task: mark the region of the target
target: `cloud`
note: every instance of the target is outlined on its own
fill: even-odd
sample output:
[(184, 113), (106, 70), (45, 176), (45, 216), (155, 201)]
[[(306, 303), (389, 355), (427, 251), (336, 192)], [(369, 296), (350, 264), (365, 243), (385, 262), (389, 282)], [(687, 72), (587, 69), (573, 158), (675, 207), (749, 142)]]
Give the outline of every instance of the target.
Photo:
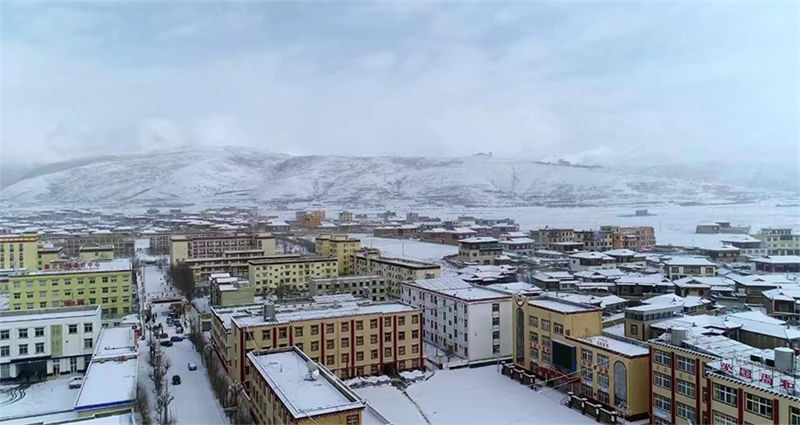
[(151, 3), (59, 4), (10, 2), (2, 4), (0, 154), (4, 159), (49, 161), (96, 154), (142, 151), (188, 145), (229, 145), (299, 154), (386, 155), (464, 155), (487, 150), (499, 155), (608, 163), (723, 158), (738, 160), (756, 154), (798, 158), (798, 19), (788, 4), (688, 3), (472, 3), (392, 2), (388, 4), (230, 3), (171, 4), (155, 9)]

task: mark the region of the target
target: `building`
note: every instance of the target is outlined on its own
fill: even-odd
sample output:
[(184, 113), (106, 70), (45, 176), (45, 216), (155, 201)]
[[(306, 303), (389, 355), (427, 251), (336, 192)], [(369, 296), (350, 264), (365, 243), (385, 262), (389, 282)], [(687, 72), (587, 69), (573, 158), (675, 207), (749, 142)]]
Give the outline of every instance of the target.
[(632, 226), (628, 227), (618, 226), (601, 226), (601, 230), (611, 231), (613, 236), (612, 249), (627, 249), (640, 252), (652, 250), (655, 246), (656, 242), (654, 228), (650, 226)]
[(338, 261), (337, 275), (348, 275), (353, 274), (353, 269), (351, 261), (351, 255), (356, 251), (361, 249), (361, 240), (349, 237), (345, 234), (335, 234), (333, 235), (321, 235), (316, 237), (315, 246), (315, 253), (321, 256), (336, 257)]
[(731, 235), (720, 240), (722, 244), (731, 246), (739, 249), (739, 254), (746, 256), (764, 256), (769, 254), (768, 250), (762, 246), (762, 241), (749, 235)]
[(446, 355), (453, 354), (466, 360), (471, 363), (509, 358), (511, 354), (511, 294), (474, 286), (460, 279), (452, 277), (442, 277), (401, 283), (401, 302), (423, 310), (423, 340), (438, 348)]
[(731, 226), (730, 222), (724, 221), (720, 221), (712, 223), (704, 223), (696, 226), (696, 233), (701, 234), (748, 234), (750, 229), (748, 226)]
[(62, 256), (63, 247), (46, 247), (38, 246), (38, 260), (36, 270), (47, 270), (53, 268), (57, 268), (64, 260)]
[(400, 238), (415, 238), (419, 236), (420, 230), (418, 226), (411, 224), (398, 224), (396, 225), (382, 226), (374, 229), (373, 235), (377, 237)]
[(503, 252), (510, 254), (513, 254), (525, 256), (534, 256), (536, 242), (532, 239), (525, 237), (519, 237), (517, 238), (510, 238), (506, 240), (501, 240), (499, 243)]
[(378, 275), (387, 278), (389, 283), (390, 295), (399, 297), (399, 287), (398, 282), (414, 280), (427, 279), (441, 277), (441, 266), (438, 264), (400, 258), (385, 257), (380, 255), (380, 250), (374, 249), (362, 248), (351, 255), (351, 262), (353, 266), (354, 275)]
[(98, 305), (38, 309), (34, 311), (10, 311), (0, 312), (0, 380), (31, 378), (41, 378), (45, 376), (72, 373), (85, 370), (94, 351), (98, 335), (101, 329), (101, 309)]
[(308, 290), (308, 281), (312, 278), (327, 278), (337, 276), (338, 264), (338, 257), (320, 256), (277, 256), (249, 261), (249, 280), (254, 287), (256, 294), (274, 293), (280, 289), (292, 292), (303, 292)]
[(260, 255), (274, 255), (276, 251), (276, 244), (275, 237), (270, 233), (259, 233), (255, 234), (236, 234), (232, 235), (222, 234), (207, 234), (191, 236), (183, 235), (175, 235), (171, 237), (170, 260), (173, 265), (191, 259), (200, 259), (222, 257), (224, 252), (247, 251), (256, 250), (260, 251)]
[(206, 286), (211, 275), (218, 273), (228, 273), (232, 276), (245, 277), (249, 277), (249, 261), (254, 260), (277, 258), (291, 258), (300, 257), (300, 254), (285, 254), (263, 255), (260, 250), (250, 250), (248, 251), (238, 251), (224, 252), (221, 257), (190, 259), (185, 260), (183, 264), (186, 264), (192, 271), (196, 283), (200, 286)]
[(8, 277), (9, 310), (31, 310), (52, 307), (59, 307), (96, 304), (101, 305), (104, 320), (112, 319), (132, 312), (135, 292), (132, 282), (132, 265), (130, 259), (117, 259), (109, 261), (96, 261), (81, 263), (67, 263), (63, 269), (54, 269), (11, 276)]
[(81, 247), (98, 246), (114, 246), (114, 258), (132, 258), (135, 253), (135, 237), (132, 233), (126, 232), (103, 230), (96, 230), (86, 233), (63, 234), (53, 235), (48, 237), (49, 241), (55, 245), (63, 247), (63, 254), (68, 257), (77, 257)]
[(37, 232), (24, 232), (21, 234), (0, 234), (0, 269), (7, 269), (24, 268), (30, 271), (39, 270), (38, 243), (38, 236)]
[(771, 273), (796, 273), (800, 272), (800, 255), (784, 255), (782, 256), (774, 255), (764, 257), (751, 260), (755, 265), (755, 270), (757, 271)]
[(268, 304), (261, 315), (236, 316), (231, 319), (231, 362), (230, 375), (236, 381), (242, 382), (245, 378), (245, 355), (248, 351), (294, 346), (306, 353), (312, 360), (323, 364), (341, 378), (397, 372), (423, 367), (422, 330), (421, 311), (400, 303), (356, 305), (348, 303), (325, 309), (302, 309), (291, 312), (274, 313)]
[(114, 247), (110, 245), (102, 245), (100, 246), (94, 246), (80, 247), (78, 257), (80, 261), (107, 260), (114, 260)]
[(341, 223), (349, 223), (353, 222), (353, 213), (348, 211), (340, 211), (338, 215), (338, 222)]
[(590, 251), (605, 251), (613, 249), (613, 234), (611, 231), (603, 230), (596, 231), (592, 230), (576, 230), (574, 233), (574, 242), (578, 242), (584, 244), (582, 249)]
[(354, 295), (368, 298), (376, 302), (387, 300), (389, 291), (389, 284), (387, 278), (377, 275), (367, 275), (363, 276), (344, 276), (328, 278), (313, 278), (309, 280), (308, 285), (309, 296), (337, 294), (349, 293)]
[(324, 366), (320, 366), (296, 346), (260, 351), (247, 352), (246, 361), (248, 365), (244, 385), (247, 396), (244, 400), (255, 424), (296, 424), (300, 425), (337, 424), (357, 425), (370, 422), (365, 418), (367, 405), (358, 395)]
[(701, 257), (676, 257), (668, 258), (664, 263), (664, 270), (668, 278), (672, 280), (683, 278), (688, 276), (703, 277), (712, 277), (716, 276), (717, 270), (717, 265), (705, 258)]
[(146, 231), (141, 233), (143, 237), (147, 237), (149, 241), (149, 249), (148, 253), (152, 255), (169, 255), (172, 244), (171, 235), (172, 234), (164, 232)]
[(299, 211), (295, 213), (295, 218), (297, 225), (302, 228), (309, 229), (313, 229), (319, 227), (325, 220), (326, 215), (324, 210), (318, 210), (309, 212), (305, 211)]
[(234, 277), (227, 273), (217, 273), (210, 276), (211, 305), (216, 306), (225, 306), (251, 304), (254, 302), (255, 289), (246, 278)]
[(494, 264), (495, 258), (501, 255), (503, 250), (497, 239), (490, 237), (473, 237), (459, 240), (459, 259), (465, 263), (476, 263), (482, 265), (489, 265)]
[(515, 296), (513, 310), (513, 352), (514, 366), (532, 374), (538, 379), (549, 381), (565, 390), (572, 391), (571, 404), (587, 402), (601, 406), (606, 412), (614, 412), (631, 420), (646, 418), (649, 413), (649, 381), (641, 378), (649, 373), (649, 350), (646, 345), (622, 338), (602, 334), (602, 310), (597, 307), (549, 297), (530, 298)]
[[(672, 424), (679, 425), (721, 423), (718, 418), (712, 422), (714, 398), (722, 395), (718, 392), (715, 394), (709, 391), (714, 387), (705, 373), (708, 364), (720, 359), (735, 358), (741, 356), (761, 355), (762, 351), (722, 335), (706, 333), (699, 329), (676, 327), (659, 337), (650, 341), (651, 351), (651, 393), (652, 399), (651, 424)], [(767, 423), (764, 418), (750, 422), (741, 421), (736, 413), (733, 423)]]
[(580, 252), (569, 255), (569, 266), (571, 272), (575, 272), (588, 270), (611, 269), (616, 268), (617, 266), (615, 258), (600, 252)]
[(575, 238), (574, 229), (560, 228), (551, 228), (547, 227), (543, 229), (535, 230), (531, 230), (531, 238), (538, 241), (539, 244), (543, 247), (549, 247), (553, 244), (559, 242), (574, 242)]
[(792, 228), (763, 228), (759, 234), (755, 235), (756, 238), (762, 241), (762, 247), (766, 249), (768, 255), (800, 255), (800, 234), (796, 233)]

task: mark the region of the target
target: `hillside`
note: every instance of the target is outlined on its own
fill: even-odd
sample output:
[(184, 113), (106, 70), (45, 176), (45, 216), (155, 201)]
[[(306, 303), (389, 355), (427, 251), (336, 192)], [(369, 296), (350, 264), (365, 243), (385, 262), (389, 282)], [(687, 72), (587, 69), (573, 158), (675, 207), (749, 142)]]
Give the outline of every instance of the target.
[(723, 184), (675, 178), (649, 176), (605, 168), (594, 168), (483, 156), (444, 158), (305, 156), (261, 153), (234, 148), (203, 148), (106, 158), (65, 167), (51, 167), (0, 190), (0, 202), (8, 206), (49, 205), (94, 205), (105, 206), (173, 204), (182, 203), (207, 205), (234, 204), (301, 205), (314, 204), (372, 207), (402, 205), (448, 206), (599, 205), (675, 202), (733, 202), (766, 198), (770, 196)]

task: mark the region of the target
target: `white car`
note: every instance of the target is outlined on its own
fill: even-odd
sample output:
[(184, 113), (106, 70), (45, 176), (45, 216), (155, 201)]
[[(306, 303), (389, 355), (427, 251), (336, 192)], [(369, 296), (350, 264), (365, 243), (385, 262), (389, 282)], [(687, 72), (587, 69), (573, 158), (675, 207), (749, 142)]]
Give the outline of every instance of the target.
[(71, 389), (81, 388), (83, 381), (83, 377), (81, 376), (77, 376), (69, 379), (68, 386)]
[(188, 369), (191, 371), (193, 371), (197, 369), (197, 364), (194, 362), (189, 362), (188, 365)]

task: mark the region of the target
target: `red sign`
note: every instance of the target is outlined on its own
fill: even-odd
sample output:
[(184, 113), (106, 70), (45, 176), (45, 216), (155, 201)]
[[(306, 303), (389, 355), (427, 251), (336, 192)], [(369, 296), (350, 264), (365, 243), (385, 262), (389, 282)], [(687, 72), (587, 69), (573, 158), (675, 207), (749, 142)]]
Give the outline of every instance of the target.
[(731, 364), (730, 363), (722, 362), (721, 365), (722, 370), (732, 373), (733, 372), (733, 368)]
[(752, 379), (752, 373), (751, 369), (745, 368), (740, 368), (740, 373), (739, 371), (740, 376), (741, 376)]
[(760, 378), (760, 382), (766, 383), (770, 385), (773, 385), (773, 378), (772, 376), (765, 373), (762, 373)]
[(792, 382), (784, 379), (784, 380), (781, 381), (781, 386), (784, 388), (789, 389), (793, 389), (795, 388), (795, 384)]

